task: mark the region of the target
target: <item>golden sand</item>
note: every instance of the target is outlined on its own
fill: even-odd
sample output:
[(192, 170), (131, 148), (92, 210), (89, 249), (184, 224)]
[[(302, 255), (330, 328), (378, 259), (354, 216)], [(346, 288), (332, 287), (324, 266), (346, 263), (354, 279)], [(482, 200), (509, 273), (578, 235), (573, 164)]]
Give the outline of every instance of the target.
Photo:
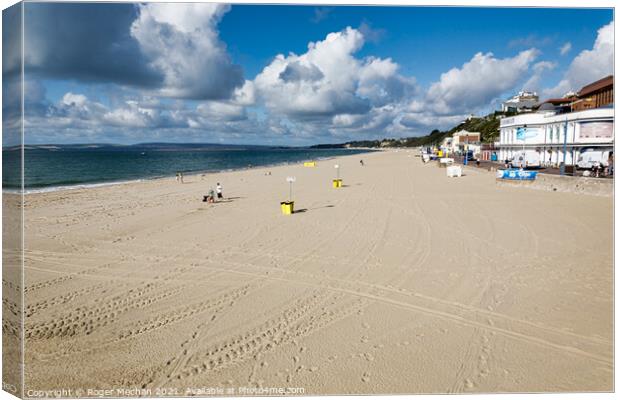
[[(45, 390), (62, 388), (121, 389), (171, 390), (168, 394), (185, 395), (187, 389), (258, 387), (303, 388), (305, 394), (490, 392), (609, 391), (613, 389), (613, 330), (612, 198), (531, 190), (496, 185), (493, 173), (471, 170), (463, 178), (447, 178), (444, 169), (424, 164), (412, 152), (400, 151), (339, 157), (343, 188), (333, 189), (334, 161), (318, 161), (316, 168), (304, 168), (302, 164), (186, 177), (184, 185), (169, 179), (26, 196), (25, 281), (26, 390)], [(293, 192), (297, 214), (281, 215), (280, 202), (288, 198), (287, 176), (296, 176)], [(202, 203), (202, 196), (221, 181), (227, 200), (214, 204)]]

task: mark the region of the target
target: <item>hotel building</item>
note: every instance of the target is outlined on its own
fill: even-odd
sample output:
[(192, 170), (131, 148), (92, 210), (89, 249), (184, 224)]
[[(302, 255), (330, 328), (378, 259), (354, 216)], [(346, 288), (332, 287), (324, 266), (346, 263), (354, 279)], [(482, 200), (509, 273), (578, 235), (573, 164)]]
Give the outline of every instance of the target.
[(559, 166), (565, 159), (566, 165), (574, 165), (578, 158), (580, 153), (587, 149), (606, 150), (612, 150), (614, 141), (614, 120), (613, 97), (610, 93), (613, 89), (613, 77), (608, 77), (583, 87), (577, 97), (571, 98), (569, 103), (561, 104), (550, 100), (538, 106), (538, 111), (501, 119), (500, 124), (499, 151), (499, 160), (511, 159), (515, 156), (524, 152), (534, 152), (538, 155), (541, 165), (550, 166)]

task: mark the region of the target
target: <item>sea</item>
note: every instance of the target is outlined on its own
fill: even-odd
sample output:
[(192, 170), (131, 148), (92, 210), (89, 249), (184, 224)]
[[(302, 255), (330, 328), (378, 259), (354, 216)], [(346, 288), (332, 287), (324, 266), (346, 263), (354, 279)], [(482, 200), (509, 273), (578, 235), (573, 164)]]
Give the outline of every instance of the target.
[[(26, 192), (37, 192), (105, 185), (166, 177), (174, 177), (178, 171), (187, 174), (208, 173), (297, 163), (309, 160), (320, 160), (339, 156), (366, 153), (371, 150), (335, 148), (291, 148), (256, 146), (241, 146), (181, 144), (146, 144), (128, 146), (106, 145), (27, 145), (24, 149), (24, 188)], [(19, 173), (21, 160), (19, 148), (3, 148), (3, 190), (10, 192), (20, 191), (21, 177)]]

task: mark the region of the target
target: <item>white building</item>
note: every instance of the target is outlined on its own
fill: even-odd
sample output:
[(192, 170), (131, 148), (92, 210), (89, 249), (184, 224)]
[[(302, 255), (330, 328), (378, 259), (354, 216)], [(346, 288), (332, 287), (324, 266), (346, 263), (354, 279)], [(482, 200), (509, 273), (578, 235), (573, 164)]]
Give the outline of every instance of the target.
[(500, 124), (499, 161), (513, 158), (512, 157), (525, 151), (534, 151), (538, 156), (542, 165), (558, 166), (564, 160), (564, 156), (566, 152), (566, 165), (572, 165), (581, 151), (594, 148), (607, 149), (613, 149), (614, 137), (614, 130), (613, 123), (614, 109), (609, 107), (592, 109), (571, 113), (557, 114), (553, 111), (546, 111), (524, 114), (501, 119)]
[(516, 95), (506, 101), (502, 103), (502, 112), (520, 112), (526, 110), (530, 110), (539, 102), (539, 98), (536, 92), (521, 91)]
[(457, 132), (453, 133), (451, 144), (451, 152), (455, 153), (459, 152), (460, 153), (464, 152), (465, 147), (467, 147), (468, 151), (473, 151), (475, 155), (480, 153), (481, 132), (470, 132), (466, 130), (462, 130)]
[(452, 148), (452, 143), (453, 139), (452, 136), (447, 136), (441, 141), (440, 145), (440, 149), (444, 151), (444, 152), (448, 152), (452, 153), (453, 147)]

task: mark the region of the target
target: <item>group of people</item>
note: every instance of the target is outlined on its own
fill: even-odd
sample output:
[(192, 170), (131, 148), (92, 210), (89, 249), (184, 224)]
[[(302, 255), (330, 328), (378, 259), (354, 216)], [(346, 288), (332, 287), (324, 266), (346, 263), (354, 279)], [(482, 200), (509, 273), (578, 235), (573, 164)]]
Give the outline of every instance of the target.
[(216, 186), (215, 190), (212, 188), (210, 189), (207, 195), (203, 196), (203, 202), (211, 203), (215, 203), (218, 199), (223, 199), (223, 190), (221, 184), (218, 182)]
[(601, 177), (609, 177), (613, 176), (614, 169), (613, 168), (613, 159), (611, 156), (608, 166), (604, 166), (599, 162), (595, 162), (589, 170), (584, 171), (583, 176)]

